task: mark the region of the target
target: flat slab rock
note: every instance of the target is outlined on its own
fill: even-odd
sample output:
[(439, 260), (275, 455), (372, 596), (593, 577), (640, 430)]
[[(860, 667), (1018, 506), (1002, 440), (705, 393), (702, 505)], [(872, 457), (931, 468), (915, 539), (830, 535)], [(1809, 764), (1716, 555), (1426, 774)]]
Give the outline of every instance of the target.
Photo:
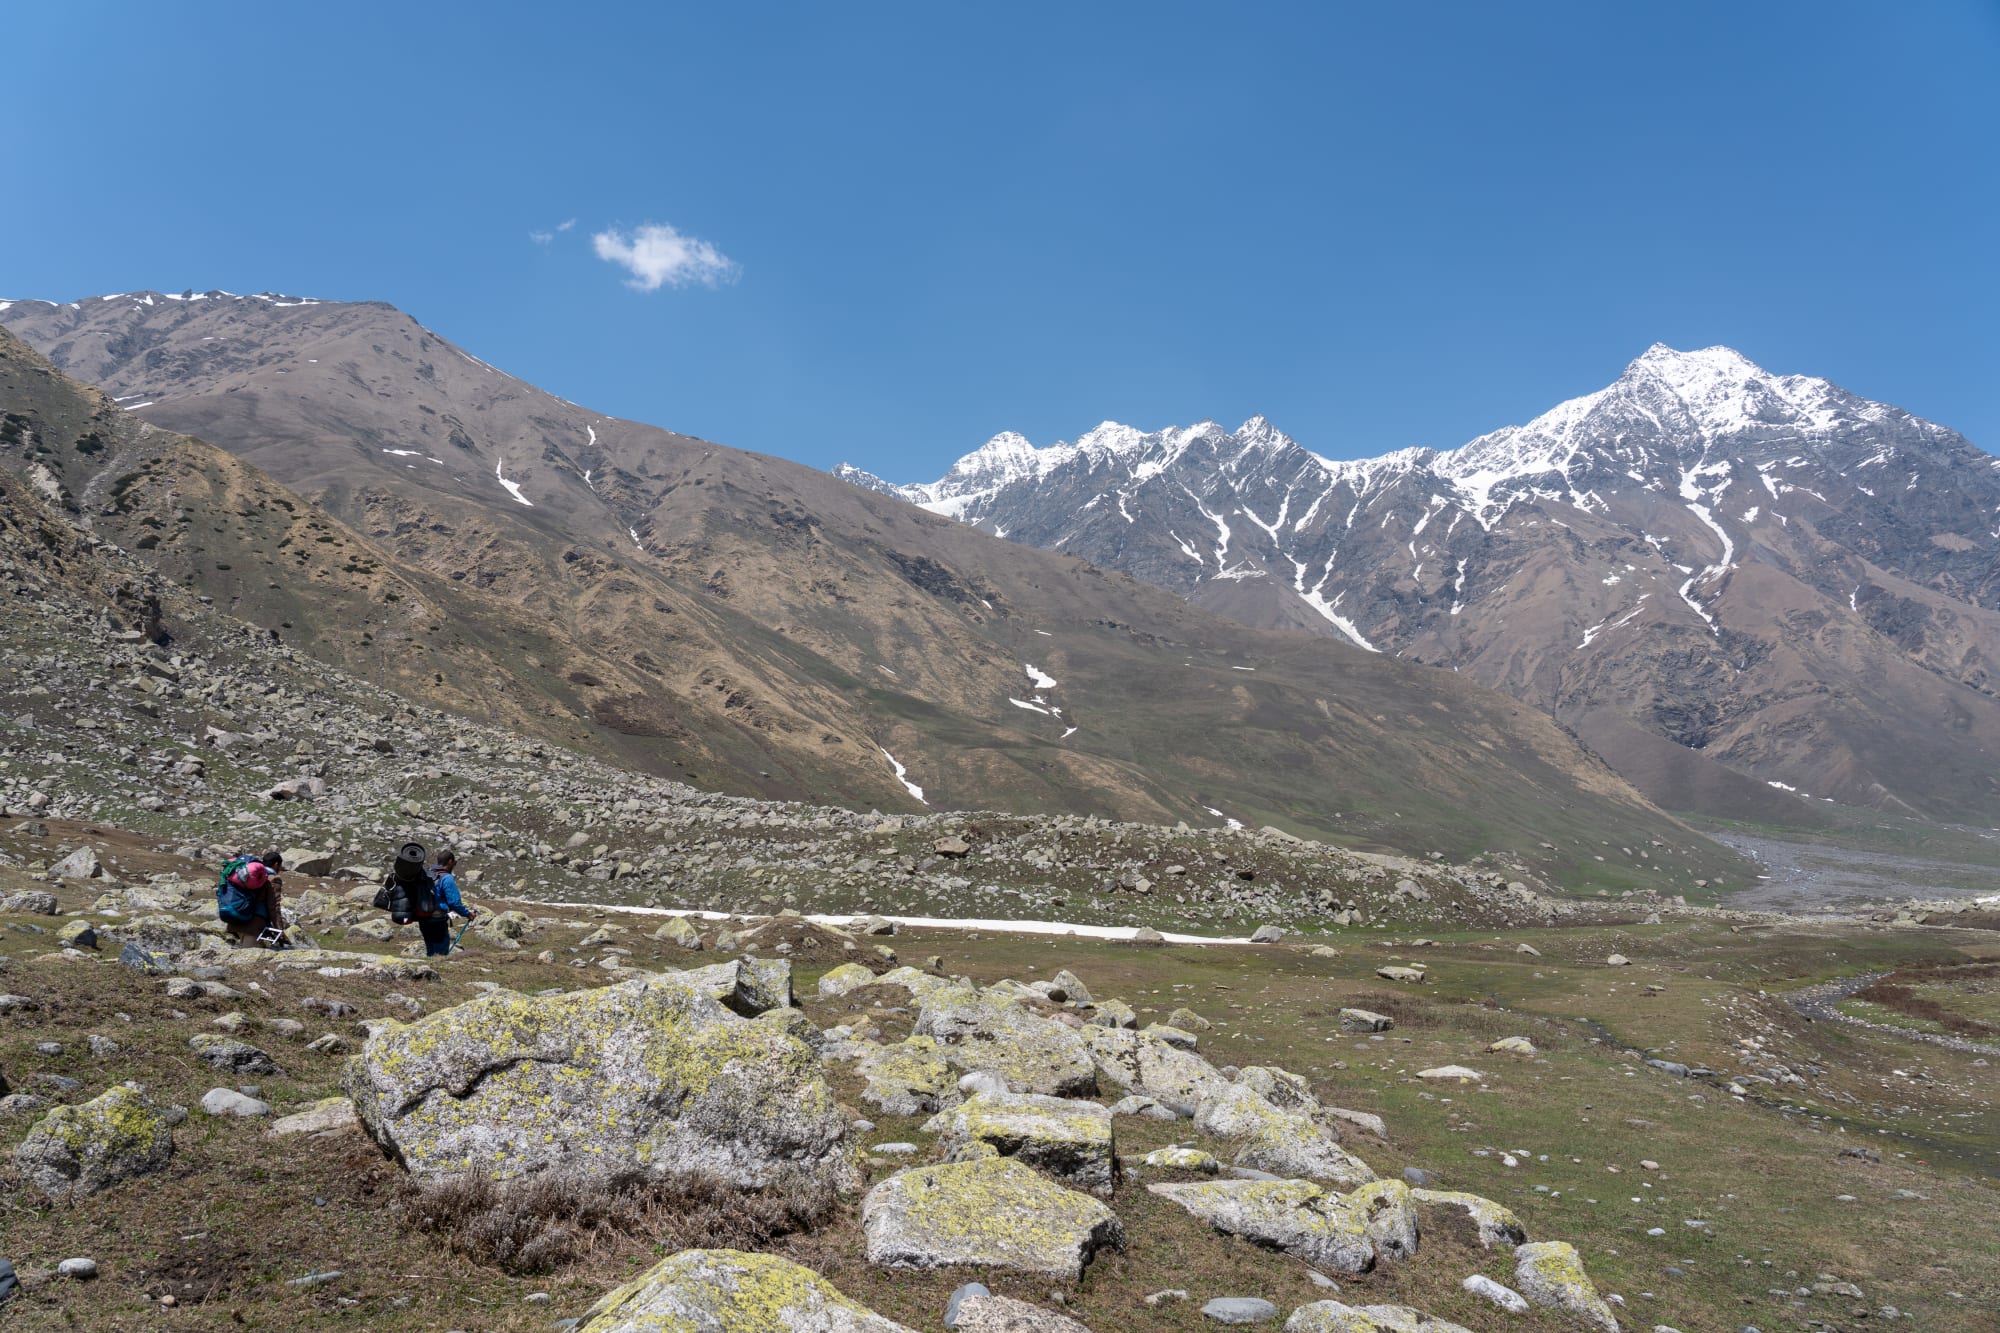
[(958, 1333), (1091, 1333), (1087, 1326), (1072, 1318), (1024, 1301), (989, 1294), (968, 1296), (959, 1303), (956, 1322), (950, 1326)]
[(665, 1259), (636, 1280), (607, 1293), (588, 1314), (578, 1333), (794, 1333), (909, 1333), (913, 1331), (862, 1306), (813, 1271), (776, 1256), (725, 1250), (687, 1250)]
[(1276, 1318), (1279, 1312), (1276, 1304), (1262, 1298), (1220, 1297), (1207, 1301), (1201, 1309), (1201, 1314), (1212, 1321), (1225, 1324), (1250, 1324), (1267, 1322)]
[(1432, 1317), (1410, 1307), (1397, 1305), (1350, 1306), (1335, 1300), (1326, 1300), (1299, 1307), (1287, 1320), (1283, 1333), (1473, 1333), (1469, 1329), (1453, 1322)]
[(884, 1267), (925, 1269), (954, 1265), (1007, 1269), (1074, 1281), (1101, 1248), (1123, 1249), (1124, 1227), (1110, 1208), (1090, 1196), (1062, 1187), (1017, 1160), (994, 1157), (977, 1161), (911, 1168), (874, 1185), (863, 1201), (862, 1220), (868, 1261)]
[(435, 967), (425, 961), (378, 954), (318, 949), (269, 950), (245, 947), (210, 946), (181, 955), (176, 963), (184, 973), (200, 967), (218, 967), (230, 970), (263, 969), (323, 972), (330, 976), (382, 976), (402, 980), (435, 980), (439, 975)]

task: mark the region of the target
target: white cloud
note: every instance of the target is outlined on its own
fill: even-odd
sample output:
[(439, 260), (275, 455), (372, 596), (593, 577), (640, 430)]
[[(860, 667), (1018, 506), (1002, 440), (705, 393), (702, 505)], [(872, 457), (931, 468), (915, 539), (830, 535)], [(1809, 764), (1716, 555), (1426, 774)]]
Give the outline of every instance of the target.
[(531, 230), (528, 234), (530, 239), (537, 245), (546, 246), (554, 240), (554, 232), (546, 230)]
[(654, 291), (664, 285), (677, 287), (698, 284), (712, 287), (735, 279), (739, 266), (708, 242), (682, 234), (670, 225), (646, 223), (628, 234), (612, 228), (591, 236), (597, 257), (625, 268), (633, 275), (626, 283), (639, 291)]
[(571, 218), (557, 225), (554, 230), (557, 232), (568, 232), (576, 226), (577, 219)]

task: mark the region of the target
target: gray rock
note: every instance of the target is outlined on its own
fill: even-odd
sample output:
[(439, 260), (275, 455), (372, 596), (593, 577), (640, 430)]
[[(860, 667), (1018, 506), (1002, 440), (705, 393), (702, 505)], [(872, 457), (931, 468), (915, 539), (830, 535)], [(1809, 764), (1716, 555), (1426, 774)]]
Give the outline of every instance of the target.
[(1466, 1277), (1461, 1284), (1463, 1289), (1511, 1313), (1527, 1313), (1531, 1306), (1520, 1294), (1483, 1275), (1476, 1274)]
[(1617, 1319), (1590, 1279), (1575, 1248), (1566, 1242), (1550, 1241), (1520, 1245), (1515, 1252), (1515, 1284), (1522, 1295), (1535, 1304), (1560, 1310), (1603, 1333), (1618, 1333)]
[(1379, 1304), (1357, 1307), (1326, 1299), (1296, 1309), (1285, 1325), (1285, 1333), (1472, 1333), (1465, 1326), (1431, 1316), (1408, 1306)]
[(131, 969), (151, 975), (164, 975), (172, 970), (172, 960), (164, 954), (153, 952), (135, 941), (128, 940), (122, 945), (118, 958), (119, 963)]
[(922, 1128), (938, 1135), (938, 1148), (949, 1160), (994, 1153), (1021, 1160), (1072, 1187), (1107, 1196), (1113, 1191), (1115, 1172), (1111, 1111), (1095, 1103), (1029, 1094), (984, 1091), (934, 1117)]
[(957, 1328), (965, 1333), (1091, 1333), (1087, 1327), (1075, 1319), (1027, 1302), (1002, 1296), (986, 1295), (968, 1298), (962, 1305)]
[(1207, 1319), (1224, 1324), (1247, 1324), (1267, 1322), (1276, 1318), (1279, 1312), (1276, 1305), (1262, 1298), (1220, 1297), (1209, 1300), (1200, 1311)]
[(1250, 942), (1259, 944), (1280, 942), (1285, 938), (1286, 932), (1281, 928), (1267, 923), (1257, 927), (1250, 937)]
[(345, 1085), (368, 1132), (419, 1178), (456, 1174), (469, 1160), (507, 1178), (559, 1168), (591, 1180), (639, 1166), (653, 1177), (709, 1174), (741, 1187), (851, 1185), (855, 1174), (847, 1152), (847, 1125), (813, 1050), (777, 1024), (744, 1019), (678, 973), (541, 998), (497, 991), (406, 1024), (379, 1025), (345, 1072)]
[(1169, 1200), (1217, 1229), (1291, 1254), (1317, 1266), (1347, 1273), (1368, 1272), (1375, 1264), (1376, 1252), (1363, 1218), (1336, 1192), (1306, 1180), (1252, 1181), (1230, 1180), (1211, 1182), (1149, 1184), (1148, 1191)]
[(213, 1088), (202, 1096), (200, 1103), (202, 1111), (212, 1117), (230, 1116), (244, 1118), (264, 1117), (270, 1114), (272, 1108), (266, 1103), (236, 1090), (225, 1088)]
[(52, 866), (49, 873), (56, 877), (70, 879), (85, 879), (99, 877), (104, 873), (94, 850), (84, 846), (72, 852)]
[(9, 895), (0, 899), (0, 913), (12, 913), (53, 916), (59, 913), (58, 900), (53, 893), (42, 890), (31, 890)]
[(992, 1294), (988, 1288), (982, 1284), (975, 1282), (962, 1285), (953, 1291), (948, 1299), (943, 1323), (947, 1329), (956, 1329), (962, 1304), (970, 1296), (988, 1296)]
[(1358, 1008), (1347, 1007), (1340, 1010), (1338, 1016), (1340, 1030), (1348, 1031), (1371, 1032), (1386, 1031), (1394, 1027), (1394, 1020), (1389, 1016)]
[(934, 990), (924, 999), (914, 1031), (939, 1043), (944, 1060), (960, 1070), (990, 1072), (1005, 1080), (1010, 1090), (1068, 1097), (1092, 1096), (1097, 1090), (1096, 1068), (1089, 1048), (1075, 1031), (1034, 1013), (1008, 999), (958, 986)]
[(1114, 1212), (1090, 1196), (1064, 1188), (1012, 1158), (989, 1158), (970, 1162), (911, 1168), (880, 1182), (868, 1192), (861, 1209), (868, 1261), (886, 1267), (927, 1269), (951, 1265), (1000, 1268), (1075, 1281), (1099, 1249), (1124, 1247), (1124, 1231)]
[(230, 1072), (277, 1076), (283, 1072), (269, 1055), (256, 1046), (228, 1037), (204, 1033), (191, 1038), (188, 1044), (203, 1061), (218, 1069)]
[(679, 1330), (683, 1333), (913, 1333), (905, 1327), (861, 1306), (811, 1270), (774, 1255), (721, 1250), (686, 1250), (667, 1258), (639, 1278), (608, 1293), (587, 1314), (587, 1333), (657, 1333), (661, 1330)]
[(1361, 1159), (1346, 1151), (1306, 1113), (1282, 1110), (1249, 1087), (1230, 1085), (1203, 1098), (1195, 1110), (1194, 1123), (1198, 1129), (1238, 1142), (1235, 1164), (1288, 1177), (1318, 1178), (1347, 1188), (1375, 1180), (1374, 1172)]
[(130, 1179), (163, 1170), (171, 1160), (173, 1144), (171, 1127), (159, 1109), (141, 1093), (122, 1084), (83, 1104), (55, 1107), (34, 1126), (16, 1150), (14, 1159), (24, 1178), (54, 1201), (74, 1203)]
[(94, 1259), (87, 1257), (72, 1257), (60, 1261), (56, 1268), (56, 1276), (67, 1279), (85, 1281), (92, 1280), (98, 1276), (98, 1264)]

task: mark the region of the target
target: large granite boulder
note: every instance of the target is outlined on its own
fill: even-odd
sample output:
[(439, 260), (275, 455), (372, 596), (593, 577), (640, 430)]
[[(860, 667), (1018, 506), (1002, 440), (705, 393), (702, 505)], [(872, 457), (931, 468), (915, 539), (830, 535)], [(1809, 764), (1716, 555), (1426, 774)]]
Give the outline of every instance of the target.
[(956, 1077), (941, 1046), (930, 1037), (913, 1036), (902, 1042), (877, 1048), (864, 1055), (857, 1068), (867, 1082), (861, 1099), (885, 1114), (903, 1116), (934, 1113), (957, 1100)]
[(1097, 1092), (1096, 1072), (1089, 1048), (1078, 1032), (1028, 1010), (1014, 1001), (967, 988), (951, 987), (932, 991), (923, 1003), (913, 1032), (936, 1039), (952, 1067), (969, 1072), (990, 1072), (1005, 1080), (1010, 1090), (1054, 1096), (1088, 1096)]
[(591, 1311), (578, 1333), (790, 1333), (909, 1333), (913, 1331), (861, 1306), (811, 1270), (777, 1256), (720, 1249), (683, 1251), (660, 1262), (639, 1278), (606, 1294)]
[(1290, 1254), (1321, 1267), (1349, 1273), (1366, 1272), (1373, 1268), (1377, 1253), (1364, 1221), (1337, 1193), (1307, 1180), (1259, 1181), (1235, 1180), (1228, 1181), (1150, 1184), (1148, 1191), (1171, 1201), (1217, 1229)]
[(16, 1149), (15, 1162), (23, 1178), (54, 1201), (74, 1203), (130, 1179), (160, 1171), (168, 1166), (173, 1152), (172, 1130), (166, 1115), (140, 1091), (122, 1084), (85, 1103), (55, 1107), (40, 1120)]
[(1081, 1033), (1100, 1077), (1112, 1086), (1145, 1095), (1189, 1115), (1203, 1098), (1231, 1085), (1204, 1057), (1174, 1045), (1154, 1033), (1092, 1026)]
[(927, 1269), (950, 1265), (992, 1267), (1075, 1281), (1099, 1249), (1124, 1247), (1123, 1227), (1111, 1209), (1096, 1199), (1061, 1186), (1014, 1159), (994, 1157), (974, 1161), (912, 1168), (874, 1185), (863, 1202), (862, 1219), (868, 1261), (885, 1267)]
[(1282, 1110), (1248, 1087), (1231, 1085), (1204, 1098), (1195, 1111), (1194, 1123), (1198, 1129), (1239, 1143), (1235, 1164), (1285, 1177), (1310, 1177), (1349, 1189), (1376, 1179), (1374, 1172), (1359, 1158), (1347, 1152), (1305, 1112)]
[(534, 997), (499, 991), (411, 1022), (380, 1026), (348, 1068), (344, 1082), (366, 1131), (419, 1178), (475, 1173), (503, 1179), (557, 1169), (597, 1178), (635, 1169), (659, 1176), (701, 1173), (747, 1188), (798, 1182), (848, 1188), (856, 1179), (845, 1123), (813, 1051), (779, 1025), (744, 1019), (708, 993), (671, 975), (627, 981), (600, 989)]
[(982, 1092), (928, 1120), (923, 1129), (938, 1135), (938, 1148), (950, 1159), (995, 1153), (1027, 1163), (1074, 1188), (1109, 1197), (1114, 1186), (1115, 1154), (1110, 1109), (1092, 1102), (1026, 1094)]
[(1567, 1242), (1551, 1241), (1520, 1245), (1515, 1252), (1515, 1287), (1534, 1304), (1563, 1311), (1580, 1323), (1605, 1333), (1618, 1333), (1618, 1321), (1588, 1275), (1576, 1249)]

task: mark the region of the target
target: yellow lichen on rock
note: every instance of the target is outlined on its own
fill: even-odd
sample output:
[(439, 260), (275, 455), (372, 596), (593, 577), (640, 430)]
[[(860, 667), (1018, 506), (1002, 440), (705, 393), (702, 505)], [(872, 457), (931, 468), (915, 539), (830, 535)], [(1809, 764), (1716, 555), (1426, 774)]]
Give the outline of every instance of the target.
[(637, 1279), (605, 1295), (590, 1312), (579, 1333), (912, 1333), (909, 1329), (870, 1311), (809, 1269), (776, 1256), (728, 1250), (688, 1250), (669, 1257)]

